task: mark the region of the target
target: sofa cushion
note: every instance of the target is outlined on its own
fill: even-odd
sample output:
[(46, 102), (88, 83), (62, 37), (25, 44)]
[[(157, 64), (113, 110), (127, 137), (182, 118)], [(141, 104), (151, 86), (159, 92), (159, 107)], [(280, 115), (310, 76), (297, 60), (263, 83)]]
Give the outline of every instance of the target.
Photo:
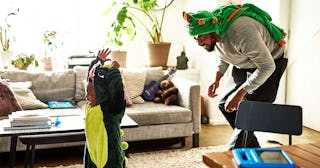
[(0, 79), (0, 116), (6, 116), (9, 114), (10, 114), (15, 111), (19, 111), (22, 110), (22, 109), (16, 98), (13, 91), (12, 90), (8, 85), (8, 83), (5, 83), (7, 82)]
[(133, 103), (129, 95), (129, 94), (126, 84), (124, 80), (122, 80), (123, 82), (124, 96), (124, 97), (126, 101), (126, 106), (131, 106)]
[(13, 89), (15, 95), (17, 99), (23, 110), (39, 109), (44, 108), (48, 108), (48, 105), (42, 102), (36, 98), (36, 97), (30, 89)]
[(144, 88), (146, 76), (147, 76), (147, 71), (146, 71), (143, 69), (124, 69), (122, 73), (122, 76), (124, 80), (125, 86), (128, 92), (128, 94), (133, 104), (134, 103), (144, 103), (144, 101), (142, 97), (141, 96), (142, 93)]
[(3, 70), (5, 71), (0, 71), (0, 75), (4, 78), (10, 79), (10, 81), (14, 82), (18, 82), (31, 81), (32, 85), (31, 89), (34, 94), (40, 101), (44, 102), (62, 100), (73, 100), (75, 93), (75, 75), (73, 70), (66, 70), (50, 72), (48, 71), (27, 71), (11, 70), (7, 71)]
[(48, 105), (42, 102), (36, 98), (36, 97), (30, 89), (32, 85), (32, 83), (31, 81), (27, 81), (25, 82), (8, 82), (10, 87), (13, 91), (17, 99), (23, 110), (37, 109), (42, 108), (48, 108)]
[(75, 73), (75, 101), (79, 102), (77, 101), (85, 100), (85, 89), (82, 81), (87, 79), (88, 71), (89, 66), (75, 66), (73, 69), (73, 70)]
[(190, 109), (179, 106), (173, 105), (168, 106), (161, 103), (147, 102), (143, 103), (145, 104), (133, 104), (133, 105), (126, 108), (126, 113), (135, 121), (141, 126), (143, 125), (162, 124), (178, 123), (182, 123), (191, 122), (192, 120), (192, 113)]

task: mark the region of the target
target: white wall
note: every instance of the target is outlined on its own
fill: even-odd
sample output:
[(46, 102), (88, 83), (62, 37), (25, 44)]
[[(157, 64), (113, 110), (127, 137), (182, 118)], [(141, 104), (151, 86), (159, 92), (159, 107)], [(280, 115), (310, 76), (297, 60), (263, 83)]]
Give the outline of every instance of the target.
[(320, 71), (320, 66), (317, 65), (320, 61), (320, 19), (318, 18), (316, 13), (319, 11), (318, 7), (320, 4), (320, 0), (306, 0), (302, 1), (298, 0), (291, 0), (291, 6), (290, 33), (289, 48), (288, 53), (290, 57), (288, 71), (287, 98), (287, 104), (294, 104), (302, 106), (303, 110), (303, 121), (304, 125), (320, 132), (319, 111), (318, 103), (319, 105), (320, 95), (317, 91), (320, 91), (320, 75), (316, 74)]

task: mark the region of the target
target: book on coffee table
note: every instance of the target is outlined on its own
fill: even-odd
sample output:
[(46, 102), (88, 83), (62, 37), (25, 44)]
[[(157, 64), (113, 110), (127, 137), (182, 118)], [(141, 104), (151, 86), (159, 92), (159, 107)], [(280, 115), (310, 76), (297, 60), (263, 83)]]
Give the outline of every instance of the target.
[(4, 132), (5, 131), (20, 130), (36, 129), (47, 129), (51, 128), (51, 125), (35, 125), (31, 126), (9, 126), (3, 127)]
[(50, 117), (46, 111), (40, 110), (29, 110), (25, 111), (17, 111), (12, 113), (8, 116), (11, 122), (12, 121), (33, 121), (46, 120), (50, 120)]
[(9, 130), (28, 129), (33, 129), (46, 128), (51, 127), (51, 119), (47, 112), (42, 110), (28, 110), (26, 111), (20, 111), (14, 112), (8, 116), (9, 118), (9, 125), (5, 127), (4, 126), (4, 130)]

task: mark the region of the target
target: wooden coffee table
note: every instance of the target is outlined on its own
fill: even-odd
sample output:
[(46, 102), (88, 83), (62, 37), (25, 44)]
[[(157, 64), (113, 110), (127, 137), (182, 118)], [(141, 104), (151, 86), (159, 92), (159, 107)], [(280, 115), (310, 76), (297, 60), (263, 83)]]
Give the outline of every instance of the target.
[[(319, 168), (320, 166), (320, 142), (316, 143), (303, 144), (291, 145), (286, 145), (277, 147), (275, 148), (280, 148), (285, 150), (293, 161), (294, 161), (297, 167), (297, 168), (301, 167), (310, 168)], [(227, 151), (223, 152), (217, 152), (207, 153), (203, 155), (203, 161), (208, 167), (217, 168), (238, 168), (238, 167), (235, 162), (233, 156), (232, 151)]]
[[(30, 129), (16, 130), (4, 131), (3, 127), (8, 125), (9, 124), (9, 120), (8, 119), (2, 120), (0, 122), (0, 137), (10, 136), (11, 138), (10, 150), (9, 157), (9, 167), (14, 167), (15, 162), (16, 148), (17, 144), (17, 140), (19, 136), (37, 135), (39, 139), (39, 135), (44, 134), (51, 134), (52, 138), (55, 133), (61, 134), (62, 133), (79, 133), (84, 134), (84, 116), (80, 115), (82, 116), (63, 116), (59, 117), (60, 122), (62, 123), (58, 126), (53, 126), (49, 128), (39, 129)], [(135, 121), (125, 114), (123, 118), (120, 126), (122, 128), (137, 127), (138, 125)], [(83, 140), (80, 135), (79, 141)], [(54, 143), (51, 137), (51, 139), (50, 142)]]

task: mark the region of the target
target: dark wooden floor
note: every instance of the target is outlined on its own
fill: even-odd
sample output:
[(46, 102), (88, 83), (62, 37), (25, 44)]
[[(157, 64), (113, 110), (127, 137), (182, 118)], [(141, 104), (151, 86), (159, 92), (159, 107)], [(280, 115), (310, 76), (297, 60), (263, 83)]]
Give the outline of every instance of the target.
[[(63, 148), (54, 149), (46, 150), (36, 150), (36, 156), (35, 167), (46, 166), (51, 166), (68, 165), (73, 164), (82, 163), (83, 150), (83, 146), (77, 146), (79, 147)], [(226, 125), (211, 126), (213, 125), (202, 125), (200, 136), (200, 147), (208, 146), (223, 145), (227, 144), (232, 133), (232, 129)], [(141, 142), (129, 143), (129, 148), (128, 152), (131, 153), (145, 151), (162, 150), (164, 149), (181, 148), (181, 145), (179, 139), (171, 139), (169, 140), (153, 141)], [(276, 141), (283, 144), (288, 144), (288, 135), (275, 134), (256, 132), (256, 134), (262, 147), (266, 147), (278, 145), (278, 144), (271, 143), (268, 141)], [(305, 143), (320, 142), (320, 132), (315, 131), (304, 127), (302, 136), (293, 136), (293, 144)], [(16, 168), (22, 168), (24, 165), (24, 160), (25, 152), (18, 152), (16, 160)], [(0, 167), (6, 167), (8, 162), (8, 153), (0, 153)], [(186, 137), (186, 146), (183, 148), (192, 148), (192, 137)]]

